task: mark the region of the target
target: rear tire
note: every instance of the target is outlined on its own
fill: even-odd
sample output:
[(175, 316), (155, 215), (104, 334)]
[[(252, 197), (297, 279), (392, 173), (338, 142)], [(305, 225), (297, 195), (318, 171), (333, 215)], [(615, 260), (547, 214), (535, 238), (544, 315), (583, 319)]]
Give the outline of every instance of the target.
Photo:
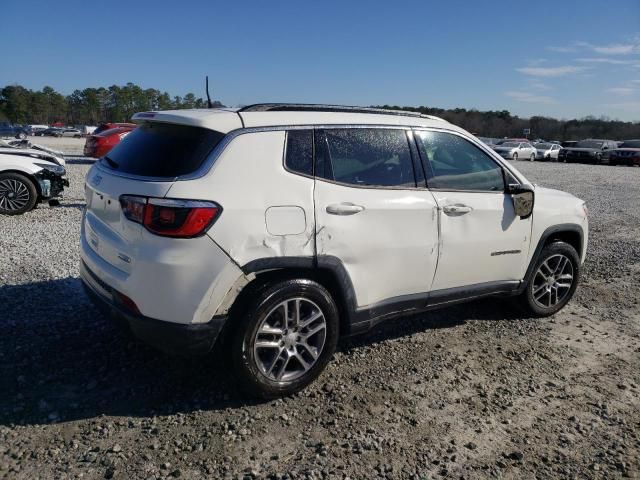
[(338, 309), (329, 292), (318, 283), (305, 279), (292, 279), (278, 282), (258, 290), (246, 309), (233, 321), (238, 322), (230, 338), (231, 356), (235, 375), (241, 389), (253, 396), (270, 399), (291, 395), (301, 390), (317, 378), (329, 362), (336, 349), (339, 331)]
[(535, 264), (525, 290), (516, 300), (521, 307), (529, 314), (536, 317), (545, 317), (555, 314), (569, 302), (574, 294), (580, 279), (581, 271), (580, 259), (578, 254), (572, 246), (564, 242), (558, 241), (544, 247)]
[(38, 194), (35, 186), (31, 180), (25, 176), (15, 173), (0, 173), (0, 214), (9, 215), (18, 215), (23, 214), (33, 209), (37, 203)]
[(516, 153), (514, 153), (512, 157), (513, 160), (516, 161), (518, 160), (518, 154)]
[(536, 157), (536, 155), (535, 154), (531, 154), (530, 159), (531, 162), (534, 162)]

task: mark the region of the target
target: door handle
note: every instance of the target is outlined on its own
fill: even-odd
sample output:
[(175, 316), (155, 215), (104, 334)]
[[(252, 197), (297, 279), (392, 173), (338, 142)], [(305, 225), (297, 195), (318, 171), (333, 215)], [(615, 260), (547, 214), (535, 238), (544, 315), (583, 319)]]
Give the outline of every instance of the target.
[(465, 205), (459, 204), (454, 205), (448, 205), (443, 207), (444, 213), (448, 215), (463, 215), (468, 213), (472, 211), (472, 207)]
[(328, 214), (345, 216), (350, 215), (356, 214), (366, 209), (362, 206), (349, 203), (341, 203), (339, 204), (331, 204), (326, 207), (326, 211)]

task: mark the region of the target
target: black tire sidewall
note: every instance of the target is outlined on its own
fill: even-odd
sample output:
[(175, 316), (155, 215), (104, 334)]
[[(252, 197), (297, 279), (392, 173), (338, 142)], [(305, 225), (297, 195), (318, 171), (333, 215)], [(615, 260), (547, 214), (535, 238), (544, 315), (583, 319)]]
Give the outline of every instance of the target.
[[(528, 281), (526, 289), (523, 294), (527, 309), (532, 314), (536, 316), (543, 317), (553, 315), (563, 308), (572, 298), (579, 283), (581, 275), (581, 268), (579, 255), (572, 246), (564, 242), (555, 242), (543, 248), (538, 258)], [(543, 308), (535, 302), (533, 295), (534, 276), (544, 261), (556, 254), (563, 254), (571, 261), (573, 269), (573, 283), (568, 293), (561, 302), (556, 305), (549, 308)]]
[[(336, 349), (339, 332), (339, 323), (338, 310), (329, 292), (319, 284), (311, 280), (301, 279), (279, 281), (258, 291), (240, 318), (229, 319), (239, 321), (231, 338), (231, 355), (235, 374), (240, 387), (251, 395), (265, 399), (271, 399), (293, 394), (301, 390), (318, 377), (327, 365)], [(323, 351), (314, 366), (300, 378), (287, 382), (277, 382), (267, 378), (259, 370), (254, 358), (253, 344), (257, 330), (265, 317), (272, 309), (287, 298), (302, 297), (311, 300), (322, 310), (325, 317), (327, 328)]]
[(26, 176), (15, 173), (0, 173), (0, 180), (11, 179), (18, 181), (25, 185), (29, 192), (30, 197), (25, 207), (17, 210), (10, 211), (0, 208), (0, 215), (21, 215), (33, 209), (37, 203), (38, 193), (36, 187), (32, 181), (28, 178)]

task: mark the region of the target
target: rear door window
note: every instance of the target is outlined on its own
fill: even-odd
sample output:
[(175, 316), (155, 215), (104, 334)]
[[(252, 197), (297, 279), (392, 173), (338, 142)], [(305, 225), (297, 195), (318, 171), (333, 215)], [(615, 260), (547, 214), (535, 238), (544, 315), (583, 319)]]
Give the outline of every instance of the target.
[(155, 122), (150, 122), (140, 126), (134, 130), (103, 158), (102, 164), (111, 169), (121, 172), (134, 175), (171, 178), (192, 173), (200, 167), (213, 149), (224, 137), (222, 133), (204, 128)]
[(416, 182), (406, 130), (396, 129), (346, 128), (324, 130), (324, 136), (320, 141), (323, 145), (315, 152), (318, 162), (316, 175), (341, 183), (360, 186), (387, 187), (416, 187)]

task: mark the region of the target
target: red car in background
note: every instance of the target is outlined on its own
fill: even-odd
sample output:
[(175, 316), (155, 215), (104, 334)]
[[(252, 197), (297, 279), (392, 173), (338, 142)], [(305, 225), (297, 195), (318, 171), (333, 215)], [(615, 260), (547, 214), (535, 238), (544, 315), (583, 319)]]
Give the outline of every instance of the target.
[[(84, 155), (89, 157), (100, 158), (104, 156), (128, 134), (138, 126), (135, 124), (117, 124), (112, 123), (108, 124), (101, 124), (95, 132), (87, 137), (84, 149)], [(106, 125), (111, 128), (102, 128)]]
[(137, 125), (133, 123), (125, 123), (109, 122), (101, 123), (95, 130), (92, 134), (95, 135), (114, 128), (121, 127), (129, 128), (134, 129)]

